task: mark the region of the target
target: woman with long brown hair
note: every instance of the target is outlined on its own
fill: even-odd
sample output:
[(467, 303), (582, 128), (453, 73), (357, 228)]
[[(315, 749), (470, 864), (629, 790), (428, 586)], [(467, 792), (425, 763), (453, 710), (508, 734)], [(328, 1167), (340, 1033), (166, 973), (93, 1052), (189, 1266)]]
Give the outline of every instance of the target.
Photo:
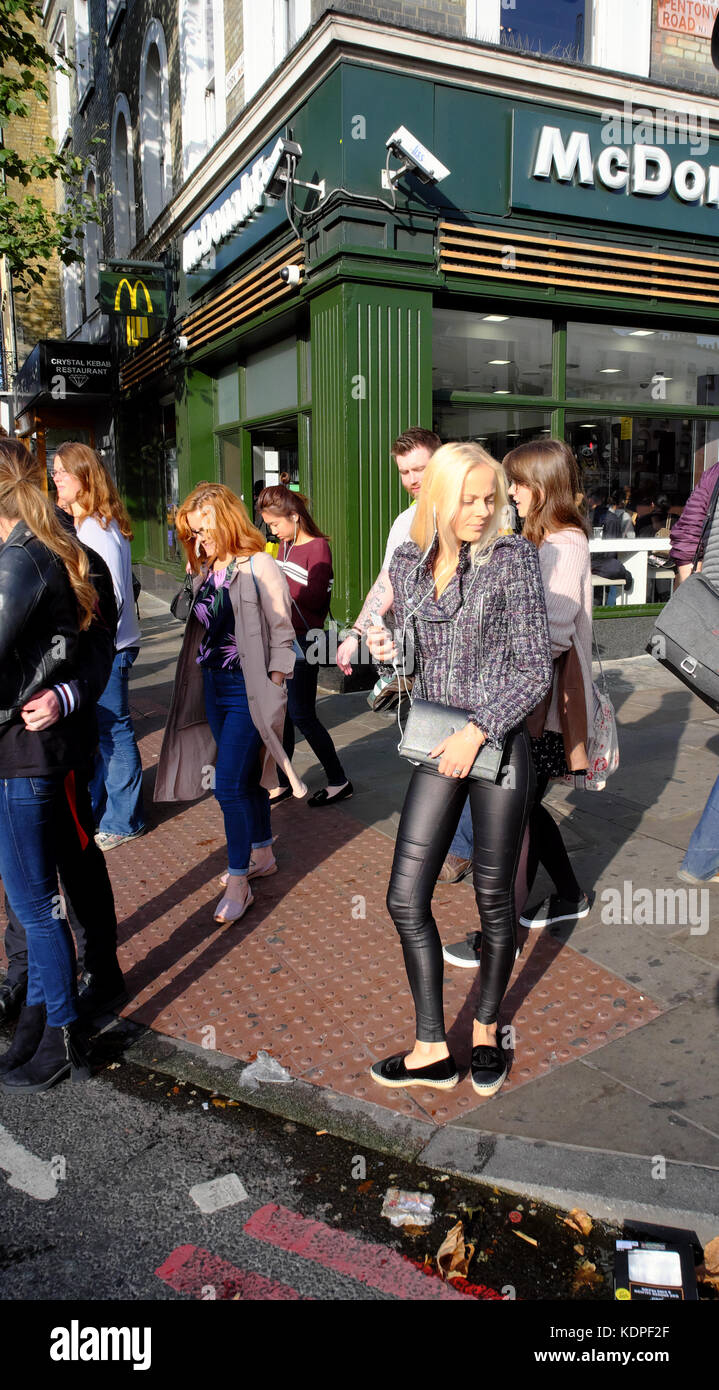
[(66, 919), (58, 913), (57, 832), (66, 775), (88, 758), (93, 739), (92, 722), (79, 712), (51, 724), (31, 701), (37, 692), (73, 678), (79, 632), (89, 628), (97, 595), (89, 579), (89, 560), (81, 548), (61, 526), (42, 487), (42, 470), (28, 467), (28, 452), (20, 441), (0, 439), (0, 873), (10, 904), (27, 935), (28, 955), (27, 994), (11, 1047), (0, 1061), (0, 1073), (5, 1089), (43, 1091), (72, 1071), (73, 1080), (89, 1077), (86, 1058), (77, 1034), (77, 973), (74, 945)]
[[(177, 528), (193, 577), (193, 600), (180, 653), (172, 699), (159, 762), (155, 800), (190, 800), (200, 797), (211, 782), (223, 813), (228, 850), (228, 869), (222, 880), (225, 892), (216, 909), (215, 921), (226, 924), (239, 920), (254, 900), (249, 880), (275, 873), (268, 792), (276, 783), (276, 762), (285, 769), (295, 796), (304, 796), (307, 788), (295, 777), (281, 744), (286, 708), (285, 679), (292, 674), (295, 659), (289, 594), (283, 577), (240, 499), (222, 484), (200, 483), (184, 501), (177, 512)], [(214, 763), (214, 779), (206, 776)]]
[(142, 765), (129, 710), (129, 672), (139, 652), (140, 630), (134, 603), (130, 542), (133, 534), (128, 514), (110, 475), (95, 451), (80, 442), (61, 443), (54, 456), (53, 475), (60, 505), (71, 510), (78, 538), (102, 556), (111, 572), (118, 610), (116, 653), (110, 680), (98, 703), (99, 748), (91, 790), (99, 847), (106, 852), (146, 832), (142, 790)]
[[(328, 539), (313, 519), (303, 496), (282, 484), (265, 488), (259, 495), (256, 504), (264, 522), (280, 542), (277, 562), (287, 579), (292, 605), (292, 618), (296, 640), (294, 673), (288, 681), (288, 703), (283, 740), (284, 751), (292, 759), (295, 743), (295, 727), (299, 729), (324, 769), (328, 785), (309, 797), (309, 807), (323, 807), (348, 798), (353, 790), (338, 757), (332, 738), (315, 713), (319, 667), (311, 643), (311, 633), (321, 634), (329, 611), (333, 576), (331, 551)], [(270, 798), (273, 804), (292, 795), (286, 777), (280, 772), (280, 791)]]
[[(538, 552), (553, 659), (553, 685), (545, 698), (527, 720), (537, 784), (528, 824), (528, 841), (518, 875), (517, 890), (518, 908), (527, 902), (540, 861), (554, 882), (555, 893), (532, 910), (525, 907), (518, 920), (526, 927), (541, 928), (560, 921), (584, 918), (590, 911), (590, 901), (578, 882), (557, 825), (542, 801), (552, 779), (583, 772), (587, 764), (587, 744), (594, 717), (592, 674), (592, 590), (587, 527), (576, 501), (580, 491), (579, 472), (574, 454), (564, 441), (542, 438), (522, 444), (504, 456), (503, 465), (522, 525), (522, 535)], [(462, 942), (444, 947), (443, 956), (449, 963), (465, 967), (480, 964), (481, 937), (476, 933)]]

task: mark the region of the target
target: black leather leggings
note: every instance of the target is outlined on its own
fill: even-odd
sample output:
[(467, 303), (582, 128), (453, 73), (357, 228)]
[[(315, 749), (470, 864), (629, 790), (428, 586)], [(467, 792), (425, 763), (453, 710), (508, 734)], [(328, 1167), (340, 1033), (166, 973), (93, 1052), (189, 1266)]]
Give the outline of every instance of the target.
[(416, 1012), (416, 1038), (424, 1042), (445, 1041), (443, 1006), (443, 961), (440, 937), (430, 908), (434, 887), (469, 794), (474, 836), (473, 880), (482, 933), (479, 1000), (475, 1018), (483, 1024), (494, 1023), (515, 961), (516, 939), (514, 884), (526, 822), (534, 797), (536, 780), (528, 736), (523, 726), (510, 736), (505, 749), (505, 772), (496, 786), (471, 779), (453, 779), (421, 766), (415, 769), (404, 801), (387, 898), (387, 907), (399, 933)]

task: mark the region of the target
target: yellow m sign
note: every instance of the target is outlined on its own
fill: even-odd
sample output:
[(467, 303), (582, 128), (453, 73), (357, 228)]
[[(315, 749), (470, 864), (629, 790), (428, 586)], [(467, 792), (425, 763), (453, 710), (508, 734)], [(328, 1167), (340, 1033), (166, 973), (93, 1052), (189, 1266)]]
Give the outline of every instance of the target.
[[(132, 286), (127, 277), (123, 277), (117, 287), (115, 297), (114, 308), (116, 312), (122, 312), (122, 296), (125, 286), (128, 292), (130, 312), (127, 317), (126, 331), (128, 346), (138, 346), (141, 341), (149, 336), (148, 316), (154, 312), (151, 296), (146, 286), (142, 280), (137, 278)], [(144, 293), (145, 309), (141, 314), (137, 314), (139, 293)]]

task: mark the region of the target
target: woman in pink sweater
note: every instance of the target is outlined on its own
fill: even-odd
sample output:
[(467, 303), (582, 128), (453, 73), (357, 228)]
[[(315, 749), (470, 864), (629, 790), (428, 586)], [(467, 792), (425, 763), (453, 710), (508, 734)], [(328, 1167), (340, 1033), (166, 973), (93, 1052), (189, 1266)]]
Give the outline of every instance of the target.
[[(528, 897), (540, 861), (554, 882), (555, 894), (519, 918), (523, 925), (536, 928), (587, 916), (591, 903), (577, 881), (558, 827), (542, 801), (551, 779), (583, 771), (586, 766), (586, 739), (593, 726), (594, 702), (592, 679), (592, 591), (590, 561), (586, 526), (574, 499), (580, 491), (578, 467), (573, 453), (562, 440), (542, 439), (520, 445), (506, 456), (503, 463), (523, 527), (523, 536), (538, 547), (555, 672), (554, 682), (547, 701), (528, 722), (537, 777), (537, 793), (530, 819), (526, 890)], [(570, 748), (566, 710), (574, 700), (574, 725), (583, 725), (584, 738)], [(570, 657), (573, 677), (564, 681)]]

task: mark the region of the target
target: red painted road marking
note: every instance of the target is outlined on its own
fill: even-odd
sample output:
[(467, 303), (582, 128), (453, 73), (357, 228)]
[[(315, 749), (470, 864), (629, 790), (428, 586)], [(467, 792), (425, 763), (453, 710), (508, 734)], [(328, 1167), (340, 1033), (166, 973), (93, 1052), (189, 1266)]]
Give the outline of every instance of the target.
[(321, 1222), (309, 1219), (276, 1204), (267, 1204), (252, 1215), (243, 1228), (245, 1233), (342, 1274), (348, 1275), (363, 1284), (404, 1300), (443, 1301), (451, 1300), (468, 1301), (466, 1297), (448, 1284), (426, 1277), (398, 1252), (378, 1244), (361, 1241)]
[(292, 1288), (252, 1271), (246, 1271), (203, 1249), (192, 1245), (184, 1245), (175, 1249), (161, 1266), (155, 1271), (156, 1275), (176, 1291), (197, 1298), (214, 1298), (218, 1300), (233, 1300), (237, 1294), (242, 1300), (309, 1301)]

